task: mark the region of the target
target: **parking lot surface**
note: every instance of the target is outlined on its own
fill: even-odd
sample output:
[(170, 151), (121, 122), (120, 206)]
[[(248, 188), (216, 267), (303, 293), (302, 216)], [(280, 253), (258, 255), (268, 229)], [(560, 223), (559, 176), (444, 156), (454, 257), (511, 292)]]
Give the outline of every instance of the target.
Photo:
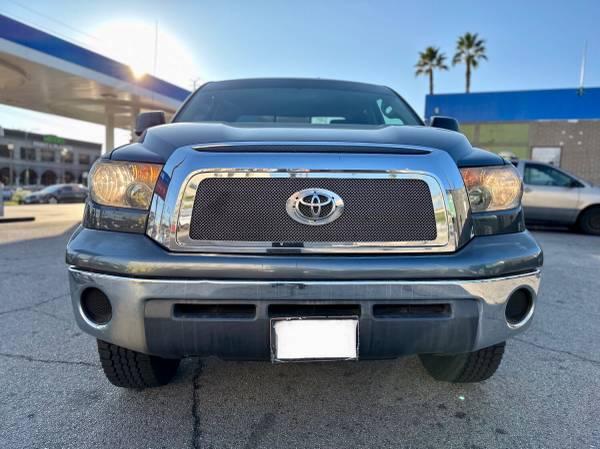
[(72, 316), (64, 257), (65, 245), (82, 214), (82, 205), (7, 207), (7, 214), (35, 214), (36, 222), (0, 224), (0, 448), (8, 448), (336, 448), (600, 448), (600, 238), (561, 232), (534, 232), (546, 254), (540, 297), (533, 325), (526, 333), (508, 342), (503, 363), (493, 378), (481, 384), (457, 385), (436, 382), (429, 378), (415, 357), (391, 361), (277, 365), (255, 362), (226, 362), (215, 359), (185, 359), (172, 385), (157, 389), (131, 392), (111, 386), (102, 374), (96, 354), (95, 341), (78, 329)]

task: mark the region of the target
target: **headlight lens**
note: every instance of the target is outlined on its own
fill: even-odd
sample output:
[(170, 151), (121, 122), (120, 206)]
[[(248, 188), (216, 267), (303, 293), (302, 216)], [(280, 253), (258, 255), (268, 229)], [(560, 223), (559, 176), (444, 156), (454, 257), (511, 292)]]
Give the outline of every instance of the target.
[(99, 204), (109, 206), (139, 209), (149, 209), (155, 185), (163, 165), (154, 164), (125, 162), (104, 160), (98, 160), (94, 165), (89, 176), (90, 184), (90, 195), (92, 200)]
[(501, 210), (511, 209), (519, 206), (522, 194), (522, 182), (516, 169), (511, 165), (505, 165), (507, 166), (462, 168), (461, 172), (467, 191), (472, 212), (496, 211)]

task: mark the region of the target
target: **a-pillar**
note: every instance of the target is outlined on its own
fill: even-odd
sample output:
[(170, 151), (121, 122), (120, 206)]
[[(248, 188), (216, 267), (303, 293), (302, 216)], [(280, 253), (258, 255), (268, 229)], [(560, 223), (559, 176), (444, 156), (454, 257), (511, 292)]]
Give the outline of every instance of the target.
[(130, 141), (133, 142), (137, 141), (138, 137), (135, 133), (137, 118), (140, 112), (140, 108), (138, 106), (134, 106), (131, 110), (131, 134)]
[(114, 113), (108, 105), (105, 110), (105, 144), (103, 148), (103, 154), (110, 151), (114, 150), (114, 130), (115, 126)]

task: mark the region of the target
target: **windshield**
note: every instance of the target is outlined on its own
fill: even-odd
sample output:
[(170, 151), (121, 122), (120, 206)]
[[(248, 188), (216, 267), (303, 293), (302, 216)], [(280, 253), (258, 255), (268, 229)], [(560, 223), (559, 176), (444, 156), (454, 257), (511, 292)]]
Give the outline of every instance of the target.
[[(192, 97), (175, 118), (175, 122), (269, 123), (303, 124), (319, 126), (326, 125), (421, 125), (419, 118), (401, 98), (388, 89), (375, 86), (371, 89), (361, 90), (357, 88), (349, 89), (330, 87), (255, 86), (243, 87), (219, 87), (220, 83), (216, 83), (216, 87), (202, 88)], [(351, 83), (355, 86), (360, 84)]]
[(45, 194), (48, 193), (52, 193), (60, 189), (61, 186), (59, 185), (53, 185), (44, 188), (37, 193)]

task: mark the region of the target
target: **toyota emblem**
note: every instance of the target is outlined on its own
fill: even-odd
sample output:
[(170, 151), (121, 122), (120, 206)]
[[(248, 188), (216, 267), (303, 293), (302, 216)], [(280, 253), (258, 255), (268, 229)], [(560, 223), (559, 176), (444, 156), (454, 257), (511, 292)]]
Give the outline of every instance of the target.
[(341, 197), (335, 193), (326, 189), (316, 188), (310, 188), (296, 192), (289, 197), (286, 204), (286, 211), (291, 218), (300, 223), (310, 225), (324, 225), (330, 223), (340, 217), (344, 208), (344, 203)]

